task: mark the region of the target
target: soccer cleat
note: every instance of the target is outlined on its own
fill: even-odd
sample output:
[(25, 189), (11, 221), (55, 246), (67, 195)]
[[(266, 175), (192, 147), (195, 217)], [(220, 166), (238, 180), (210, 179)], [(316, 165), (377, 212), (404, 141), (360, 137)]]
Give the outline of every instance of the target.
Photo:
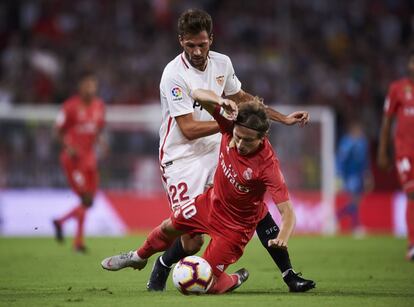
[(406, 255), (406, 259), (410, 261), (414, 261), (414, 246), (410, 246), (412, 247), (409, 247)]
[(135, 251), (131, 251), (127, 253), (124, 253), (110, 257), (104, 259), (101, 263), (102, 268), (103, 268), (110, 271), (117, 271), (124, 268), (129, 267), (140, 270), (144, 268), (145, 267), (147, 263), (147, 259), (135, 260), (133, 258)]
[(301, 277), (302, 273), (296, 273), (292, 270), (289, 270), (288, 274), (284, 277), (283, 278), (286, 284), (288, 285), (290, 292), (305, 292), (316, 287), (316, 283), (314, 281), (305, 279)]
[(74, 246), (74, 251), (80, 253), (86, 254), (88, 252), (88, 248), (87, 250), (86, 246), (82, 245), (76, 245), (78, 246)]
[(150, 291), (164, 291), (166, 288), (166, 284), (171, 268), (167, 267), (164, 266), (160, 261), (160, 257), (158, 257), (154, 263), (150, 277), (148, 282), (147, 283), (147, 290)]
[(244, 268), (243, 268), (229, 275), (237, 275), (238, 279), (238, 281), (233, 287), (229, 288), (226, 292), (231, 292), (233, 291), (242, 285), (247, 280), (249, 276), (249, 272)]
[(64, 239), (62, 227), (58, 221), (57, 220), (53, 220), (53, 224), (55, 231), (55, 239), (60, 243), (64, 242)]

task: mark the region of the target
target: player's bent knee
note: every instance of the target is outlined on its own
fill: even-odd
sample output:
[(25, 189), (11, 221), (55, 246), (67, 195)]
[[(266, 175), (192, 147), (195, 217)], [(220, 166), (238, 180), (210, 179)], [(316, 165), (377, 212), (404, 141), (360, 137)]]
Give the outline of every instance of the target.
[(198, 252), (201, 248), (204, 243), (204, 239), (202, 235), (197, 235), (192, 237), (188, 236), (182, 236), (182, 238), (181, 238), (184, 251), (189, 255), (192, 255)]
[(172, 223), (171, 219), (167, 219), (163, 221), (160, 226), (162, 232), (169, 235), (177, 235), (181, 234), (181, 232), (175, 229), (175, 228)]

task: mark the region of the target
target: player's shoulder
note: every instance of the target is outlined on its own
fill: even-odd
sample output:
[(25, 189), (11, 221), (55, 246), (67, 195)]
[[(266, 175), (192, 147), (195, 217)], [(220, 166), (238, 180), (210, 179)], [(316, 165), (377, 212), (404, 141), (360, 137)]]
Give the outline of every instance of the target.
[(404, 77), (405, 78), (402, 78), (395, 80), (391, 82), (389, 88), (392, 89), (398, 89), (404, 87), (410, 83), (410, 80), (408, 78)]
[(163, 71), (161, 79), (161, 84), (169, 80), (183, 80), (183, 75), (185, 72), (186, 67), (186, 63), (182, 57), (184, 55), (180, 54), (177, 56), (166, 65)]
[(220, 64), (226, 65), (230, 63), (231, 63), (230, 57), (224, 54), (214, 51), (209, 51), (209, 56), (211, 60), (216, 62)]
[(263, 169), (265, 169), (274, 164), (279, 164), (279, 162), (273, 147), (267, 137), (266, 136), (263, 142), (263, 146), (259, 153), (258, 157), (263, 167)]
[(165, 66), (163, 73), (163, 76), (172, 76), (184, 70), (185, 69), (187, 64), (183, 58), (183, 54), (179, 54)]
[(62, 104), (62, 108), (66, 109), (75, 108), (79, 104), (80, 100), (79, 96), (75, 94), (66, 99)]

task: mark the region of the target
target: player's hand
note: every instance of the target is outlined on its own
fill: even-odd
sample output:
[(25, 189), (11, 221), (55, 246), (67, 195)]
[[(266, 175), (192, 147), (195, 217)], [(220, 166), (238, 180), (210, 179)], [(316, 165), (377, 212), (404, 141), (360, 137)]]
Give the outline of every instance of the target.
[(268, 247), (277, 248), (287, 249), (287, 240), (285, 240), (281, 238), (277, 237), (277, 238), (269, 240), (268, 243)]
[(232, 120), (236, 120), (238, 113), (238, 109), (237, 104), (233, 101), (229, 99), (221, 99), (219, 103), (221, 105), (223, 113), (222, 111), (221, 115), (223, 116), (227, 119)]
[(299, 124), (302, 127), (306, 125), (310, 120), (310, 116), (308, 112), (304, 111), (296, 111), (286, 116), (286, 118), (284, 122), (284, 124), (289, 125)]

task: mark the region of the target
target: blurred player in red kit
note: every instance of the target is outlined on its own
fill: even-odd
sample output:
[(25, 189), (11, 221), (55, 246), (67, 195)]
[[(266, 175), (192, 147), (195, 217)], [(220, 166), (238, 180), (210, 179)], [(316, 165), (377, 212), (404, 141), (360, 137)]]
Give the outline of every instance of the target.
[(265, 107), (259, 99), (255, 98), (251, 101), (239, 103), (238, 115), (236, 104), (231, 100), (223, 99), (212, 91), (198, 89), (188, 94), (212, 115), (219, 125), (222, 136), (218, 160), (218, 165), (214, 178), (213, 186), (202, 194), (180, 206), (175, 207), (169, 219), (165, 221), (151, 232), (144, 243), (138, 250), (104, 259), (101, 264), (104, 269), (115, 271), (128, 267), (142, 270), (150, 256), (171, 246), (177, 237), (185, 233), (193, 234), (208, 233), (211, 239), (203, 256), (210, 264), (216, 279), (208, 292), (216, 294), (230, 292), (247, 280), (249, 274), (246, 269), (241, 269), (230, 275), (224, 272), (229, 265), (236, 262), (243, 254), (244, 248), (252, 237), (258, 224), (268, 212), (264, 199), (266, 191), (270, 193), (282, 217), (282, 225), (276, 238), (267, 240), (268, 247), (286, 249), (295, 224), (295, 215), (278, 161), (267, 136), (270, 125)]
[(98, 82), (95, 76), (92, 72), (86, 72), (81, 75), (78, 94), (74, 95), (64, 102), (61, 110), (58, 115), (56, 122), (56, 127), (62, 147), (60, 158), (61, 164), (68, 182), (73, 191), (80, 197), (80, 203), (67, 213), (60, 218), (53, 221), (56, 238), (59, 242), (63, 242), (63, 224), (71, 218), (75, 218), (77, 222), (77, 229), (74, 241), (74, 250), (81, 252), (85, 252), (84, 237), (83, 233), (86, 211), (92, 206), (99, 179), (98, 177), (97, 162), (94, 148), (104, 124), (105, 118), (105, 109), (103, 101), (97, 96)]
[(385, 102), (378, 151), (378, 164), (381, 168), (386, 169), (390, 167), (390, 161), (388, 153), (388, 148), (393, 120), (396, 117), (397, 123), (394, 137), (395, 161), (401, 184), (404, 191), (407, 197), (407, 203), (406, 218), (408, 233), (408, 250), (406, 256), (408, 260), (414, 261), (414, 49), (409, 52), (408, 69), (408, 77), (397, 80), (391, 83)]

